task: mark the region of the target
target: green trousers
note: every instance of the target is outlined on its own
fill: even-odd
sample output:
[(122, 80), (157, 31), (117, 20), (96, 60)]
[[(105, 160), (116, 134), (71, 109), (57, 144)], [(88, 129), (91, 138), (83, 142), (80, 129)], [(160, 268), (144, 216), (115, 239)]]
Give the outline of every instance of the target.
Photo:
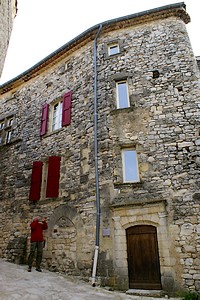
[(35, 255), (35, 251), (37, 251), (36, 256), (36, 268), (40, 269), (41, 261), (42, 263), (43, 247), (43, 242), (31, 242), (30, 249), (30, 251), (28, 259), (28, 266), (32, 267), (33, 260)]

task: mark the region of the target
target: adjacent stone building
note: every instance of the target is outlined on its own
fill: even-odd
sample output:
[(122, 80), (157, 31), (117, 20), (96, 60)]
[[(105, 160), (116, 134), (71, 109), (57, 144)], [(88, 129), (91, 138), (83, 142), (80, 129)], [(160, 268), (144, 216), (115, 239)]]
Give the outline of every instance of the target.
[(2, 72), (5, 59), (7, 51), (10, 38), (13, 25), (13, 22), (17, 12), (17, 0), (1, 0), (0, 3), (0, 54), (0, 77)]
[(200, 237), (199, 208), (200, 203), (199, 174), (199, 157), (200, 137), (199, 118), (200, 82), (198, 65), (193, 53), (185, 25), (190, 21), (183, 2), (108, 21), (90, 28), (26, 71), (0, 87), (0, 126), (1, 130), (0, 161), (0, 256), (14, 262), (25, 263), (29, 246), (29, 224), (34, 215), (45, 216), (49, 224), (44, 251), (43, 267), (88, 279), (92, 276), (92, 281), (124, 290), (132, 289), (159, 290), (172, 294), (181, 289), (200, 290), (200, 272), (199, 241)]

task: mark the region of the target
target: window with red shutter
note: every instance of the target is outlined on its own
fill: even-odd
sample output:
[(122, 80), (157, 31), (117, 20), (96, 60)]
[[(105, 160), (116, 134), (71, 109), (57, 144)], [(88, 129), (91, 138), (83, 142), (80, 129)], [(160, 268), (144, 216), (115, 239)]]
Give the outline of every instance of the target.
[(65, 94), (64, 93), (63, 99), (62, 116), (62, 126), (66, 126), (70, 125), (71, 121), (71, 102), (72, 92), (70, 91)]
[(42, 178), (42, 169), (43, 163), (39, 161), (34, 161), (36, 162), (33, 162), (32, 170), (31, 183), (29, 196), (29, 200), (32, 201), (36, 201), (40, 199), (41, 184)]
[(45, 133), (46, 135), (47, 128), (48, 114), (48, 110), (49, 106), (48, 104), (44, 104), (42, 108), (42, 116), (41, 123), (40, 134), (42, 137)]
[(48, 169), (47, 181), (46, 192), (46, 197), (49, 198), (53, 198), (58, 197), (59, 193), (59, 187), (60, 169), (60, 163), (61, 157), (57, 156), (51, 156), (50, 158), (49, 156)]

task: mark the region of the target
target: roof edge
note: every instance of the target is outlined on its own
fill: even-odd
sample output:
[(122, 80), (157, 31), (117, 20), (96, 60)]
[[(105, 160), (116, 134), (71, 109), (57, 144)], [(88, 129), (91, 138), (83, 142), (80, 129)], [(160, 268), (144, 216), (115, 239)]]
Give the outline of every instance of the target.
[[(24, 78), (23, 82), (28, 80), (34, 76), (29, 73), (34, 73), (34, 70), (37, 74), (36, 70), (52, 60), (52, 58), (56, 56), (64, 51), (68, 48), (72, 46), (83, 39), (84, 37), (87, 38), (93, 31), (95, 36), (96, 29), (97, 31), (99, 27), (100, 26), (105, 27), (119, 22), (128, 20), (141, 17), (155, 13), (167, 10), (174, 9), (182, 8), (186, 11), (186, 6), (184, 2), (179, 2), (177, 3), (171, 4), (159, 7), (128, 15), (117, 18), (111, 19), (110, 20), (99, 23), (91, 27), (80, 34), (54, 51), (34, 65), (20, 74), (4, 83), (0, 86), (0, 94), (2, 94), (6, 92), (11, 89), (12, 89), (12, 84), (15, 82), (22, 80), (22, 78)], [(189, 21), (191, 20), (187, 20), (187, 24)], [(8, 87), (11, 86), (10, 88)]]

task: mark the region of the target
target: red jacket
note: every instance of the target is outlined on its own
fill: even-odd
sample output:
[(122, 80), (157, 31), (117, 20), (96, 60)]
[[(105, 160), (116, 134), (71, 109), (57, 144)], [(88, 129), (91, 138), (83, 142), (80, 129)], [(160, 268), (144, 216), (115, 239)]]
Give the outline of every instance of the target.
[(31, 242), (42, 242), (43, 240), (43, 230), (45, 230), (49, 227), (48, 226), (46, 221), (39, 222), (38, 220), (34, 220), (30, 225), (31, 229)]

